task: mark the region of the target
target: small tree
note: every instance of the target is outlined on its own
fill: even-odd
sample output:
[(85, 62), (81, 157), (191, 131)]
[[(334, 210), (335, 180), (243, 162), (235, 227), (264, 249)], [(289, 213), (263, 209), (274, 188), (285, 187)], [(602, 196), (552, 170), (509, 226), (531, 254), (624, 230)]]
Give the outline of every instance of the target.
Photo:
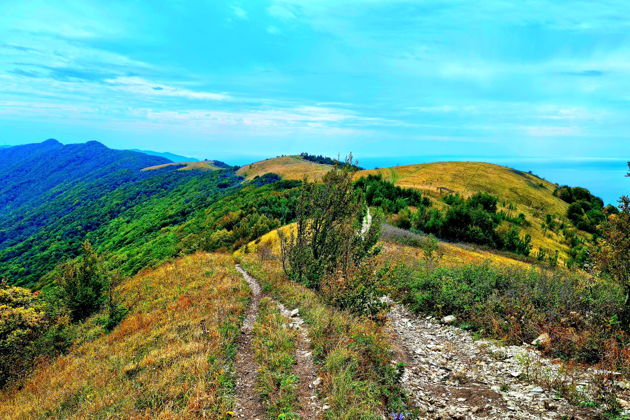
[(337, 273), (346, 278), (351, 269), (368, 257), (380, 234), (380, 222), (372, 219), (362, 194), (353, 187), (353, 164), (351, 154), (343, 164), (336, 166), (323, 177), (322, 183), (311, 183), (306, 180), (302, 184), (296, 210), (297, 223), (296, 230), (287, 234), (279, 232), (282, 255), (283, 268), (288, 277), (315, 289), (319, 289), (321, 280), (324, 276)]
[(602, 237), (599, 242), (599, 246), (594, 253), (594, 258), (598, 268), (607, 273), (615, 280), (624, 287), (625, 293), (624, 305), (620, 316), (622, 324), (626, 328), (630, 328), (630, 198), (623, 195), (619, 201), (619, 214), (609, 214), (606, 222), (600, 226)]
[(82, 320), (99, 310), (110, 298), (110, 283), (102, 264), (89, 242), (85, 241), (82, 246), (82, 253), (77, 259), (64, 264), (59, 267), (55, 280), (60, 289), (63, 302), (73, 320)]

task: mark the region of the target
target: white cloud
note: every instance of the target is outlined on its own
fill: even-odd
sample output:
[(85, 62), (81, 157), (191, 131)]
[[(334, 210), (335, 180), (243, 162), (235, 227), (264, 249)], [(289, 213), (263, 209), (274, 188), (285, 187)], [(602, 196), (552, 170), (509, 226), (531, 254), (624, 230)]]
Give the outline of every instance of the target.
[(248, 19), (248, 15), (247, 11), (240, 7), (236, 6), (232, 6), (232, 10), (235, 16), (240, 19), (246, 20)]
[(582, 131), (578, 127), (556, 126), (527, 126), (522, 128), (523, 131), (530, 136), (535, 137), (565, 137), (578, 136), (582, 135)]
[(273, 17), (280, 19), (287, 20), (291, 20), (296, 18), (296, 14), (292, 11), (292, 7), (288, 5), (284, 4), (274, 4), (267, 9), (268, 14)]
[(106, 82), (116, 89), (142, 95), (161, 96), (178, 97), (190, 99), (204, 100), (221, 101), (230, 99), (230, 96), (226, 94), (192, 90), (170, 86), (149, 81), (140, 77), (118, 77), (113, 79), (107, 79)]

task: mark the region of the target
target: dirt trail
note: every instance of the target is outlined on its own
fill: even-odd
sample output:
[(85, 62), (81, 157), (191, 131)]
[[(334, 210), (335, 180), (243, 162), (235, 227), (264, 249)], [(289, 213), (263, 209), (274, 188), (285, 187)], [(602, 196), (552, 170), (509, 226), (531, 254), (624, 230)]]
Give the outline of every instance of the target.
[(246, 313), (238, 343), (238, 348), (235, 360), (236, 380), (236, 408), (235, 412), (238, 418), (257, 420), (261, 420), (266, 418), (266, 416), (257, 391), (256, 390), (257, 366), (254, 359), (252, 343), (253, 333), (253, 327), (258, 315), (259, 303), (262, 296), (261, 288), (257, 282), (237, 264), (236, 269), (241, 273), (249, 285), (252, 292), (252, 297)]
[(500, 347), (484, 341), (474, 341), (469, 333), (457, 328), (441, 324), (433, 319), (415, 316), (401, 305), (394, 305), (388, 316), (388, 325), (396, 350), (397, 358), (405, 363), (405, 372), (402, 379), (403, 385), (409, 393), (412, 403), (422, 412), (422, 418), (433, 419), (558, 419), (562, 418), (585, 419), (593, 418), (593, 412), (589, 409), (573, 407), (564, 400), (536, 385), (523, 381), (523, 360), (540, 359), (536, 361), (553, 373), (559, 369), (549, 361), (542, 360), (534, 350), (516, 346)]
[[(258, 311), (258, 304), (263, 295), (257, 281), (237, 263), (236, 268), (243, 276), (250, 286), (254, 296), (249, 308), (243, 326), (243, 337), (249, 336), (243, 339), (243, 348), (239, 345), (239, 352), (237, 356), (237, 378), (243, 378), (241, 388), (237, 379), (237, 398), (243, 402), (237, 405), (237, 415), (242, 418), (250, 419), (265, 418), (263, 409), (255, 388), (257, 367), (255, 362), (251, 345), (253, 324), (255, 323)], [(302, 419), (317, 419), (321, 417), (322, 409), (317, 396), (317, 389), (321, 381), (318, 377), (313, 361), (311, 343), (303, 320), (297, 310), (290, 311), (281, 303), (274, 300), (281, 312), (287, 319), (290, 327), (296, 329), (298, 333), (298, 340), (296, 344), (296, 363), (295, 372), (299, 379), (298, 396), (300, 404), (300, 410), (299, 414)], [(241, 355), (241, 366), (243, 370), (239, 371), (239, 355)]]

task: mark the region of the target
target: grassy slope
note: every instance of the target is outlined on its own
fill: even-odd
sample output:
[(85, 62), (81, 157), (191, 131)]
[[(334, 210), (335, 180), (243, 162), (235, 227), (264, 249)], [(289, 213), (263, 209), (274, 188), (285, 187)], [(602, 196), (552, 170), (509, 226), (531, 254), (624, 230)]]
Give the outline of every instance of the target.
[(357, 177), (380, 173), (384, 179), (392, 181), (402, 187), (419, 189), (428, 195), (437, 198), (451, 192), (469, 196), (477, 192), (484, 192), (492, 194), (507, 202), (517, 205), (515, 210), (502, 209), (516, 216), (520, 213), (524, 213), (531, 226), (523, 227), (523, 231), (531, 235), (534, 249), (541, 247), (565, 252), (569, 249), (563, 244), (560, 236), (552, 232), (544, 232), (541, 226), (547, 213), (563, 218), (569, 205), (553, 195), (555, 185), (533, 175), (502, 166), (487, 163), (473, 162), (440, 162), (361, 171)]
[(283, 156), (257, 162), (241, 167), (236, 174), (242, 176), (249, 180), (267, 173), (275, 173), (285, 179), (300, 180), (305, 176), (311, 181), (320, 179), (323, 175), (331, 169), (332, 166), (308, 161), (298, 156)]
[[(444, 242), (440, 242), (439, 246), (439, 250), (441, 254), (440, 265), (449, 266), (454, 266), (472, 263), (482, 263), (488, 261), (494, 264), (509, 266), (527, 267), (529, 264), (491, 251), (479, 249), (473, 246), (454, 244)], [(408, 264), (412, 264), (416, 261), (422, 260), (424, 255), (422, 249), (391, 242), (382, 242), (383, 250), (379, 258), (381, 261), (404, 262)], [(261, 249), (266, 247), (272, 256), (279, 257), (280, 253), (280, 248), (277, 230), (273, 230), (248, 244), (246, 248), (248, 253), (261, 255)], [(293, 224), (280, 228), (287, 234), (291, 232)], [(234, 253), (238, 257), (245, 255), (245, 249), (243, 247)]]
[[(563, 242), (563, 238), (555, 232), (543, 231), (542, 224), (547, 214), (552, 214), (564, 220), (568, 204), (552, 195), (556, 185), (533, 175), (502, 166), (479, 162), (440, 162), (361, 171), (357, 173), (357, 177), (380, 173), (384, 178), (402, 187), (419, 189), (429, 196), (439, 198), (451, 192), (469, 196), (477, 192), (485, 192), (495, 195), (501, 200), (516, 205), (516, 210), (510, 210), (503, 206), (499, 207), (514, 217), (523, 212), (532, 226), (523, 226), (522, 231), (531, 235), (534, 252), (541, 247), (551, 251), (558, 250), (563, 256), (569, 249)], [(286, 156), (266, 160), (244, 166), (236, 173), (249, 179), (271, 172), (275, 173), (286, 179), (302, 179), (305, 175), (312, 180), (320, 179), (332, 166), (314, 163), (295, 156)]]
[(125, 281), (118, 289), (123, 304), (132, 309), (123, 322), (108, 335), (102, 334), (95, 339), (73, 347), (68, 354), (37, 370), (21, 390), (6, 390), (0, 394), (0, 418), (38, 418), (48, 416), (56, 418), (154, 417), (167, 418), (223, 418), (233, 407), (233, 377), (231, 366), (240, 329), (240, 321), (248, 300), (249, 292), (240, 275), (234, 270), (232, 257), (224, 255), (199, 253), (182, 258), (151, 271), (147, 271)]
[(178, 167), (177, 171), (198, 170), (217, 170), (222, 169), (217, 166), (211, 161), (206, 160), (204, 161), (178, 162), (164, 164), (147, 167), (142, 169), (142, 171), (149, 171), (162, 169), (168, 167)]

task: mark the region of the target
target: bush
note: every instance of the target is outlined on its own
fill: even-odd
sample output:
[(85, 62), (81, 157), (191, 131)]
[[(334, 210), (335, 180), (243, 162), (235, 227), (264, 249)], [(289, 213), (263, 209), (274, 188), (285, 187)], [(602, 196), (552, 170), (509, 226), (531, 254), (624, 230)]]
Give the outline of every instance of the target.
[(82, 247), (82, 255), (75, 260), (64, 264), (58, 268), (55, 281), (60, 290), (61, 298), (71, 317), (74, 321), (83, 320), (102, 308), (106, 300), (109, 287), (109, 281), (101, 262), (92, 248), (90, 242), (85, 242)]
[(0, 285), (0, 387), (4, 385), (8, 380), (21, 375), (31, 364), (32, 359), (36, 354), (35, 340), (45, 331), (47, 321), (42, 302), (38, 299), (37, 295), (26, 289), (18, 287), (11, 287), (2, 281)]
[(340, 272), (323, 279), (321, 287), (322, 294), (329, 303), (337, 307), (354, 313), (372, 318), (376, 318), (387, 306), (381, 299), (383, 295), (382, 280), (375, 275), (376, 267), (373, 261), (365, 261), (348, 271), (345, 275)]
[(342, 167), (335, 167), (323, 177), (323, 184), (303, 182), (296, 208), (297, 222), (296, 231), (286, 234), (279, 230), (283, 267), (288, 277), (309, 287), (319, 289), (321, 279), (339, 271), (345, 278), (353, 267), (369, 256), (380, 235), (380, 221), (377, 215), (365, 231), (364, 220), (368, 217), (365, 202), (361, 194), (355, 189), (352, 181), (353, 175), (350, 165), (351, 155), (347, 160), (349, 164)]
[(431, 313), (439, 316), (454, 314), (462, 321), (485, 334), (515, 344), (530, 342), (544, 331), (552, 337), (552, 344), (547, 350), (557, 355), (584, 362), (595, 363), (613, 358), (617, 368), (626, 369), (630, 368), (630, 360), (620, 352), (613, 355), (610, 349), (627, 345), (629, 337), (623, 333), (617, 319), (624, 305), (623, 287), (610, 281), (586, 277), (586, 275), (555, 270), (512, 268), (497, 268), (488, 264), (432, 269), (422, 264), (415, 267), (398, 266), (388, 271), (387, 279), (394, 295), (407, 304), (416, 312)]

